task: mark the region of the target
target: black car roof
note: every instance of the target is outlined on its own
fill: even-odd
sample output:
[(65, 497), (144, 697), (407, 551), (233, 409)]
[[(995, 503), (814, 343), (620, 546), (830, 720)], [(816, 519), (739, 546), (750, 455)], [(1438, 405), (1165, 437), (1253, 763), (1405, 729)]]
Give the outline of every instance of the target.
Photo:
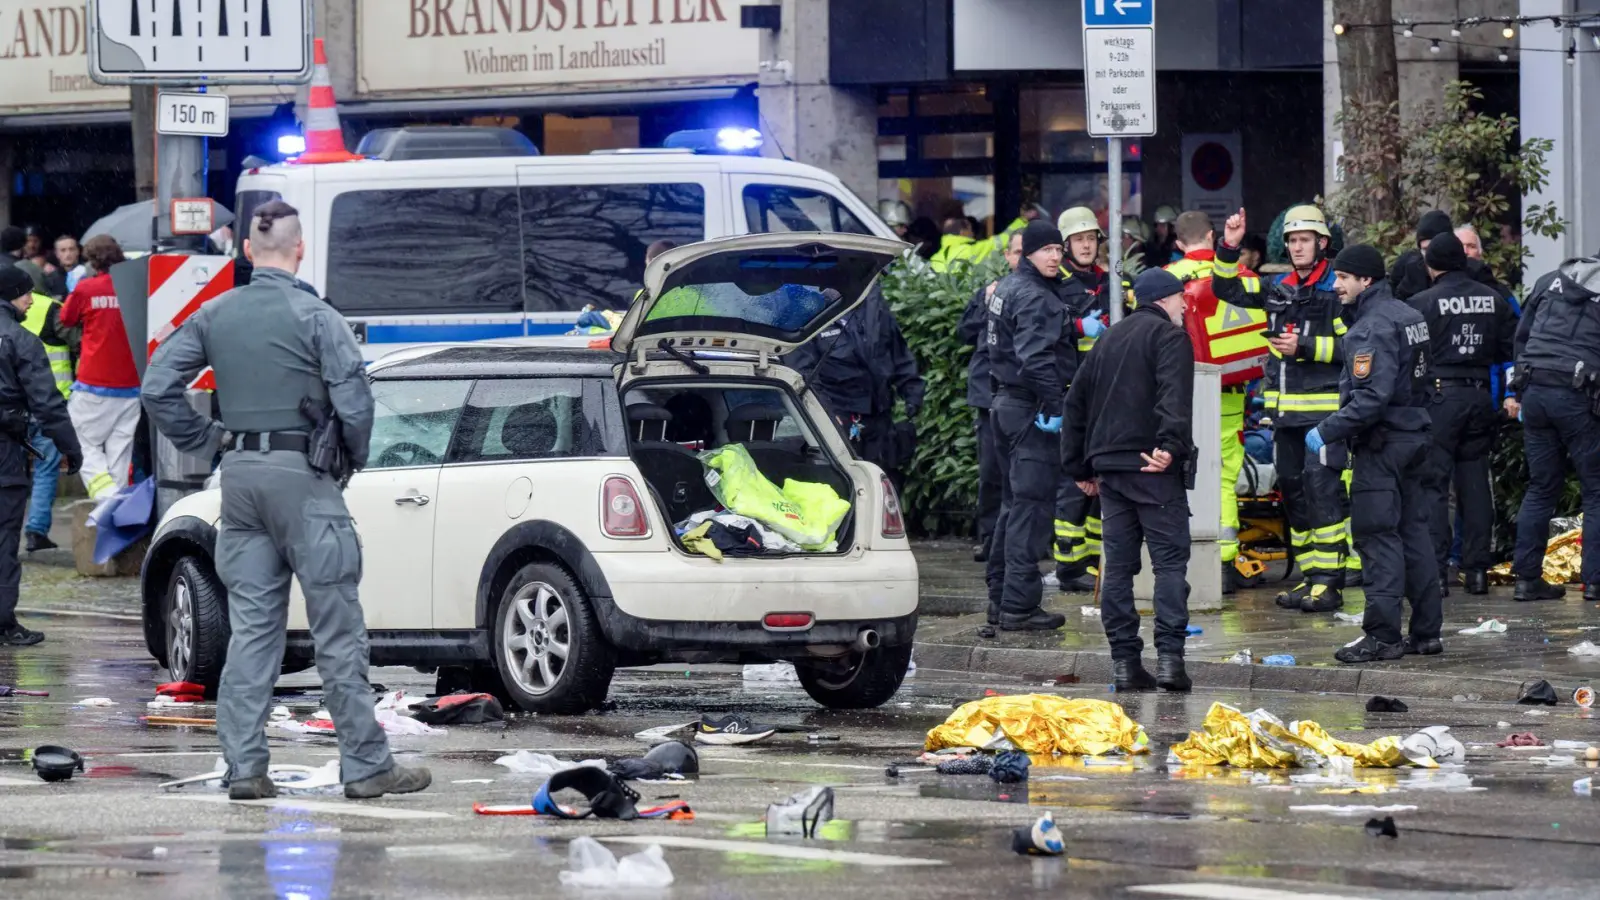
[(526, 346), (511, 347), (486, 344), (446, 348), (427, 354), (381, 366), (372, 376), (377, 379), (408, 378), (474, 378), (552, 376), (610, 376), (614, 366), (625, 359), (624, 355), (605, 349)]

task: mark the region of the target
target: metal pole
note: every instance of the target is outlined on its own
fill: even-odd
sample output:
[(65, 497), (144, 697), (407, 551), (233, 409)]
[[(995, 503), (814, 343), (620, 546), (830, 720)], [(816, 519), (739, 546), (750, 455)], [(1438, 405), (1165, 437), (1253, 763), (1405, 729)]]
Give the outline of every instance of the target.
[(171, 250), (199, 253), (205, 250), (205, 236), (173, 236), (171, 229), (171, 203), (174, 198), (198, 198), (208, 196), (206, 186), (208, 146), (206, 137), (159, 135), (158, 140), (158, 168), (156, 216), (158, 223), (158, 234), (164, 246)]
[(1110, 299), (1109, 319), (1113, 325), (1122, 319), (1124, 306), (1121, 269), (1122, 251), (1121, 221), (1122, 217), (1122, 142), (1120, 138), (1108, 138), (1108, 151), (1109, 241), (1109, 277)]

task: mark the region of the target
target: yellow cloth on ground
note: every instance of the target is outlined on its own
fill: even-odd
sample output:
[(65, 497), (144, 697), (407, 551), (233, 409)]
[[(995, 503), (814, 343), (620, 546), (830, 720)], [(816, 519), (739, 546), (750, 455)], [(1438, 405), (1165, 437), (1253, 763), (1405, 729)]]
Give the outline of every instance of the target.
[(1317, 722), (1297, 721), (1288, 726), (1264, 709), (1247, 715), (1226, 704), (1214, 703), (1205, 717), (1201, 731), (1191, 732), (1189, 738), (1171, 748), (1171, 755), (1187, 764), (1231, 766), (1256, 769), (1322, 765), (1329, 756), (1351, 757), (1356, 767), (1385, 768), (1412, 765), (1432, 768), (1438, 765), (1431, 760), (1407, 758), (1401, 750), (1399, 737), (1385, 737), (1367, 745), (1335, 740)]
[(925, 746), (927, 752), (954, 747), (984, 747), (1001, 733), (1019, 749), (1033, 755), (1102, 755), (1118, 750), (1128, 754), (1148, 752), (1148, 739), (1142, 727), (1128, 717), (1120, 705), (1103, 700), (1034, 694), (990, 697), (967, 703), (953, 711), (944, 723), (929, 731)]

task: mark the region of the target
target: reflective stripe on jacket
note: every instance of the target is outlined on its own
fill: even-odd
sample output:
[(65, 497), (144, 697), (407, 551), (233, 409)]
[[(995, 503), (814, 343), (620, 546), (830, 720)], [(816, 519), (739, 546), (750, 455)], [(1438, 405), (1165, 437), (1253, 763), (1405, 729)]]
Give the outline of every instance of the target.
[[(64, 398), (70, 396), (72, 384), (74, 380), (70, 350), (67, 346), (48, 343), (44, 343), (46, 354), (57, 388)], [(44, 294), (35, 293), (29, 310), (21, 323), (23, 328), (36, 336), (40, 334), (46, 323), (51, 306), (57, 302)]]

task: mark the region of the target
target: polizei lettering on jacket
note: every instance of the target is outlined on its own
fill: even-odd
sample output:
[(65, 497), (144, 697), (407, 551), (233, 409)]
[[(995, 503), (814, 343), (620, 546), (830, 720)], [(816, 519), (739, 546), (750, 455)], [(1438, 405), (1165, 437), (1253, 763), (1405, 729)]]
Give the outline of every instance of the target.
[(1426, 322), (1419, 322), (1405, 326), (1405, 334), (1409, 347), (1415, 347), (1428, 344), (1430, 338)]
[(1493, 314), (1495, 310), (1495, 297), (1452, 297), (1450, 298), (1439, 298), (1438, 303), (1439, 315), (1445, 315)]

